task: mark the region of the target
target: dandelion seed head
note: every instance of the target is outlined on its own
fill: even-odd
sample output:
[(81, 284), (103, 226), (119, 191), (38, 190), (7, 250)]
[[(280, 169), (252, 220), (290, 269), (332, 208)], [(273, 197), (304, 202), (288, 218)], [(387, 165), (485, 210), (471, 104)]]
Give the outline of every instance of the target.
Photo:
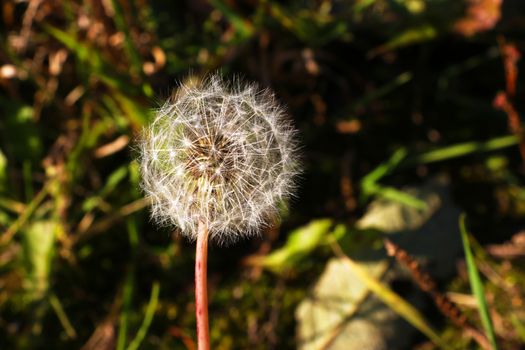
[(278, 214), (278, 204), (288, 198), (294, 190), (294, 179), (298, 172), (296, 132), (285, 116), (284, 112), (270, 92), (258, 90), (256, 86), (242, 84), (237, 80), (233, 83), (227, 83), (217, 74), (192, 85), (182, 85), (177, 93), (156, 111), (156, 115), (151, 125), (143, 130), (140, 141), (140, 159), (143, 191), (152, 199), (151, 217), (160, 224), (177, 226), (186, 237), (196, 239), (199, 220), (208, 226), (211, 241), (226, 243), (254, 234)]

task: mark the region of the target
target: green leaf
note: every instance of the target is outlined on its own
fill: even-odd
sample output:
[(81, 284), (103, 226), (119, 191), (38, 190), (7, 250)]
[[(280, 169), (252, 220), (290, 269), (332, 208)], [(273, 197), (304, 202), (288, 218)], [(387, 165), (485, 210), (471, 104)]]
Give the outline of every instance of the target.
[(49, 286), (49, 277), (51, 269), (51, 263), (54, 252), (56, 231), (57, 227), (56, 222), (48, 220), (44, 221), (35, 221), (25, 229), (23, 233), (23, 260), (26, 273), (24, 285), (32, 300), (37, 300), (43, 297), (47, 291)]
[(485, 296), (484, 287), (477, 269), (471, 248), (465, 221), (465, 214), (462, 214), (460, 218), (460, 231), (464, 249), (467, 268), (469, 278), (472, 291), (476, 299), (481, 320), (486, 333), (486, 335), (490, 342), (493, 349), (498, 350), (494, 331)]
[(285, 244), (282, 248), (276, 250), (268, 255), (254, 261), (254, 263), (259, 264), (277, 272), (279, 272), (292, 267), (313, 250), (321, 244), (329, 231), (333, 223), (331, 219), (319, 219), (311, 222), (307, 225), (299, 228), (291, 232)]

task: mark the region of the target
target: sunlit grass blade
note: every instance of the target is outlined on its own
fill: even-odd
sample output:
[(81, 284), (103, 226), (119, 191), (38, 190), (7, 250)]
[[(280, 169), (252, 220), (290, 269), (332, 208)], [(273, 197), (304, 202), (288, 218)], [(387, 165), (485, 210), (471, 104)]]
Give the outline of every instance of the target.
[(390, 159), (376, 167), (376, 168), (365, 176), (363, 178), (361, 181), (362, 187), (366, 189), (367, 186), (374, 184), (397, 168), (406, 157), (407, 155), (407, 150), (404, 148), (400, 148), (393, 153)]
[(157, 281), (153, 283), (152, 288), (150, 299), (147, 307), (144, 319), (138, 332), (133, 340), (127, 348), (127, 350), (135, 350), (139, 349), (140, 345), (145, 337), (153, 319), (154, 314), (157, 307), (160, 288), (160, 285)]
[(148, 121), (149, 115), (148, 110), (127, 96), (118, 92), (119, 91), (113, 91), (113, 97), (119, 104), (126, 116), (129, 120), (132, 125), (135, 129), (139, 129)]
[(414, 327), (424, 334), (438, 346), (445, 349), (451, 349), (446, 343), (427, 322), (422, 314), (404, 299), (387, 286), (368, 274), (366, 270), (362, 268), (359, 264), (346, 255), (338, 244), (334, 241), (332, 247), (337, 256), (343, 259), (347, 265), (376, 296), (390, 308)]
[(67, 335), (70, 339), (74, 339), (77, 335), (76, 331), (71, 323), (58, 298), (55, 294), (51, 293), (49, 296), (49, 301), (59, 320), (59, 321)]
[(0, 197), (0, 208), (4, 209), (7, 211), (14, 213), (19, 214), (19, 215), (23, 213), (26, 207), (26, 205), (25, 204), (10, 198)]
[(438, 81), (438, 86), (440, 90), (447, 89), (450, 80), (460, 75), (473, 70), (479, 67), (480, 65), (485, 64), (501, 56), (501, 54), (498, 46), (496, 45), (491, 47), (486, 51), (478, 55), (471, 56), (463, 61), (456, 64), (450, 66), (443, 71)]
[(411, 28), (401, 32), (384, 44), (370, 51), (369, 56), (374, 56), (380, 54), (403, 47), (423, 42), (428, 41), (434, 38), (439, 34), (437, 29), (433, 25), (427, 24), (423, 24), (423, 25)]
[(405, 205), (416, 209), (423, 210), (428, 209), (428, 205), (424, 201), (417, 198), (409, 194), (409, 193), (398, 190), (392, 187), (386, 187), (375, 184), (367, 188), (367, 195), (372, 195)]
[(329, 219), (319, 219), (312, 221), (308, 224), (293, 231), (288, 235), (288, 239), (284, 246), (264, 256), (258, 256), (248, 260), (248, 263), (257, 266), (263, 266), (277, 273), (282, 272), (294, 267), (316, 248), (321, 245), (334, 222)]
[(131, 217), (126, 220), (128, 235), (132, 256), (132, 261), (127, 274), (122, 293), (123, 295), (123, 304), (119, 322), (119, 330), (116, 349), (118, 350), (122, 350), (126, 349), (126, 345), (128, 333), (129, 316), (131, 312), (131, 306), (134, 290), (137, 251), (139, 241), (137, 225), (135, 219)]
[(134, 213), (143, 209), (151, 203), (150, 198), (144, 197), (139, 199), (125, 205), (115, 210), (110, 214), (100, 219), (86, 230), (79, 233), (73, 240), (73, 244), (75, 244), (90, 237), (95, 234), (99, 234), (105, 232), (113, 225), (128, 216)]
[(40, 191), (33, 199), (25, 208), (24, 212), (9, 226), (7, 230), (0, 235), (0, 245), (7, 244), (22, 226), (24, 225), (48, 194), (50, 186), (53, 183), (49, 180), (43, 187)]
[(460, 231), (464, 249), (468, 273), (472, 291), (477, 301), (478, 309), (482, 323), (486, 333), (486, 335), (490, 342), (493, 349), (497, 350), (497, 347), (494, 330), (488, 309), (487, 303), (484, 292), (484, 288), (478, 271), (475, 262), (471, 248), (465, 222), (465, 214), (462, 214), (460, 218)]
[(128, 76), (117, 73), (114, 69), (113, 64), (104, 59), (100, 51), (88, 43), (83, 42), (73, 34), (69, 33), (45, 23), (41, 26), (47, 33), (65, 46), (74, 53), (76, 57), (82, 64), (78, 65), (80, 71), (85, 71), (85, 75), (95, 75), (108, 86), (118, 91), (135, 96), (141, 96), (141, 89), (135, 85), (129, 83)]
[(378, 181), (392, 172), (401, 164), (406, 157), (407, 153), (406, 148), (400, 148), (385, 162), (381, 164), (363, 178), (361, 182), (362, 195), (366, 198), (374, 195), (380, 197), (422, 210), (427, 209), (427, 204), (423, 201), (405, 192), (396, 189), (392, 187), (383, 186), (378, 183)]
[(516, 315), (517, 314), (511, 314), (510, 316), (510, 320), (513, 326), (516, 333), (523, 343), (525, 343), (525, 324), (522, 322), (520, 320)]
[(368, 174), (361, 181), (362, 195), (366, 197), (374, 195), (399, 202), (420, 209), (426, 209), (426, 204), (418, 199), (409, 194), (390, 187), (386, 187), (379, 184), (380, 180), (398, 169), (408, 166), (438, 162), (478, 153), (493, 151), (506, 148), (517, 145), (519, 141), (515, 135), (510, 136), (504, 136), (492, 139), (485, 142), (468, 142), (445, 147), (430, 151), (414, 156), (408, 157), (406, 149), (402, 148), (398, 149), (387, 161), (381, 164)]
[(128, 272), (123, 289), (123, 305), (120, 317), (119, 324), (119, 329), (116, 350), (124, 350), (126, 345), (128, 329), (129, 315), (131, 311), (131, 304), (133, 292), (134, 278), (134, 271), (132, 270)]
[(410, 72), (403, 72), (394, 78), (390, 81), (367, 94), (361, 98), (351, 105), (351, 109), (354, 111), (366, 106), (372, 102), (380, 99), (388, 95), (393, 92), (400, 87), (410, 82), (413, 78), (413, 74)]
[(485, 142), (467, 142), (449, 146), (426, 152), (412, 157), (407, 158), (403, 165), (409, 165), (424, 164), (447, 160), (478, 153), (493, 151), (502, 149), (517, 145), (519, 141), (516, 136), (512, 135), (513, 136), (505, 136), (494, 138)]
[(103, 61), (98, 51), (91, 47), (79, 41), (75, 34), (69, 33), (50, 25), (46, 23), (42, 23), (42, 29), (50, 35), (60, 42), (74, 53), (77, 58), (82, 62), (88, 63), (91, 69), (96, 72), (100, 71), (103, 65)]
[(82, 207), (85, 212), (90, 211), (99, 206), (102, 201), (110, 194), (115, 191), (116, 187), (124, 180), (128, 173), (128, 169), (125, 164), (117, 169), (109, 175), (106, 182), (103, 186), (101, 190), (97, 194), (87, 198), (83, 203)]

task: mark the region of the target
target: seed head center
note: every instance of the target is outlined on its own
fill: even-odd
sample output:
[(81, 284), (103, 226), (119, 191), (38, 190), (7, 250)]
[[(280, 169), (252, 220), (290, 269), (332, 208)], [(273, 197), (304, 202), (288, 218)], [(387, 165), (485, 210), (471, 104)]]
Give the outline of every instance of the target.
[(235, 160), (233, 159), (235, 147), (231, 141), (220, 135), (208, 135), (204, 137), (196, 137), (190, 140), (191, 145), (188, 145), (188, 161), (186, 167), (189, 173), (198, 180), (199, 178), (213, 182), (223, 181), (224, 179), (228, 179), (231, 174)]

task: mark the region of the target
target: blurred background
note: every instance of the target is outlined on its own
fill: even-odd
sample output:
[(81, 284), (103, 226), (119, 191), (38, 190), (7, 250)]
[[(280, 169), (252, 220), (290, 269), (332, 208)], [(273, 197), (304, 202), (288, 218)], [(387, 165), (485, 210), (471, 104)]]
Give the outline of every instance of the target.
[(0, 349), (195, 349), (193, 278), (194, 246), (172, 230), (155, 228), (148, 217), (148, 201), (141, 195), (134, 145), (137, 133), (150, 119), (153, 111), (183, 80), (218, 70), (226, 77), (238, 75), (274, 90), (300, 132), (305, 169), (297, 193), (279, 222), (256, 238), (230, 247), (210, 247), (209, 265), (210, 322), (212, 349), (492, 349), (521, 349), (525, 341), (525, 175), (525, 145), (520, 115), (525, 110), (521, 54), (525, 51), (525, 3), (518, 0), (195, 0), (191, 1), (97, 0), (77, 1), (3, 0), (0, 7)]

